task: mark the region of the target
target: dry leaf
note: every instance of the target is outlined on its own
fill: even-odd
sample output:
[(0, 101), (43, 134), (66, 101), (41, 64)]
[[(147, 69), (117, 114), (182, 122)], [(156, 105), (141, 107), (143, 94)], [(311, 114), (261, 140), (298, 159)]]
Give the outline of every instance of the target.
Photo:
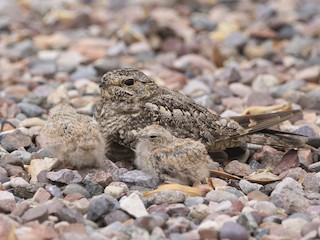
[(272, 173), (267, 171), (265, 171), (258, 173), (254, 173), (246, 177), (243, 178), (249, 181), (249, 182), (262, 184), (266, 184), (281, 180), (282, 179), (286, 176), (278, 176)]
[(242, 115), (251, 115), (267, 113), (274, 111), (280, 111), (291, 110), (292, 108), (291, 103), (283, 105), (265, 106), (251, 106), (245, 109)]
[(230, 174), (222, 171), (213, 170), (209, 170), (212, 175), (227, 179), (241, 180), (241, 178), (235, 175)]
[(198, 187), (193, 187), (177, 184), (164, 184), (162, 185), (161, 185), (155, 190), (147, 192), (144, 195), (144, 197), (148, 197), (156, 193), (160, 192), (164, 190), (173, 190), (180, 191), (188, 195), (189, 196), (202, 196), (203, 194), (203, 190), (202, 190)]

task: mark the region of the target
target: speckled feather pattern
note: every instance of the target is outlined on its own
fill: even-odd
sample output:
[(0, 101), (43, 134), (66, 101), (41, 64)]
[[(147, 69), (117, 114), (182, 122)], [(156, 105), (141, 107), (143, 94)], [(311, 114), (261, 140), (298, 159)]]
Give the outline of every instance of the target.
[(99, 129), (99, 124), (92, 118), (82, 114), (78, 114), (71, 106), (64, 104), (60, 104), (50, 110), (47, 122), (46, 123), (40, 134), (40, 138), (41, 138), (45, 148), (51, 152), (53, 156), (57, 157), (60, 161), (62, 165), (75, 168), (92, 167), (99, 167), (102, 161), (105, 157), (105, 141)]
[[(101, 127), (102, 132), (107, 144), (107, 156), (113, 158), (114, 149), (112, 149), (113, 142), (134, 150), (137, 143), (137, 132), (146, 127), (153, 124), (157, 124), (162, 126), (171, 131), (174, 136), (182, 138), (189, 138), (203, 142), (208, 148), (212, 147), (216, 150), (223, 149), (230, 145), (240, 143), (229, 143), (232, 141), (219, 141), (246, 134), (246, 130), (233, 120), (223, 119), (219, 116), (211, 113), (205, 108), (197, 104), (190, 98), (176, 91), (159, 86), (150, 78), (140, 71), (128, 68), (129, 69), (120, 69), (107, 72), (103, 77), (100, 85), (102, 98), (95, 111), (95, 116)], [(125, 81), (132, 78), (133, 85), (126, 85)], [(120, 153), (123, 150), (119, 149)]]
[(138, 143), (136, 149), (136, 156), (135, 163), (138, 168), (150, 174), (164, 182), (178, 183), (188, 185), (194, 184), (195, 185), (200, 184), (202, 180), (209, 176), (209, 171), (212, 161), (208, 155), (206, 148), (201, 142), (192, 140), (193, 139), (187, 138), (183, 139), (174, 137), (169, 131), (158, 125), (151, 125), (140, 131)]

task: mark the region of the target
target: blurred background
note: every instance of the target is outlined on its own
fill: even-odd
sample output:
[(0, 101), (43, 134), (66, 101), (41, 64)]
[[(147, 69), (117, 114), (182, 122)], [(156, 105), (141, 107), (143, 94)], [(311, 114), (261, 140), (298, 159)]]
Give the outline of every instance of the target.
[(166, 0), (162, 1), (148, 0), (129, 0), (117, 1), (91, 0), (57, 0), (53, 1), (33, 0), (0, 0), (0, 118), (22, 120), (32, 117), (43, 117), (49, 108), (62, 101), (71, 103), (78, 111), (91, 115), (95, 105), (99, 99), (99, 80), (106, 71), (123, 67), (134, 67), (142, 70), (159, 84), (181, 91), (215, 112), (226, 116), (242, 113), (246, 108), (254, 105), (270, 106), (292, 102), (294, 108), (301, 108), (312, 113), (311, 119), (315, 123), (319, 123), (320, 96), (320, 5), (318, 0), (301, 1), (297, 0), (258, 1), (250, 0), (237, 1), (229, 0)]

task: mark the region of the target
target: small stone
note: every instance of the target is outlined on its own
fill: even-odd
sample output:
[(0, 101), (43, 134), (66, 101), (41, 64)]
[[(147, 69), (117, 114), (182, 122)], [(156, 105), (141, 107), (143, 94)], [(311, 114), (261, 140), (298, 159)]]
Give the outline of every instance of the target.
[(74, 183), (78, 183), (82, 181), (82, 178), (78, 172), (79, 171), (67, 169), (61, 169), (61, 170), (54, 172), (48, 172), (47, 174), (47, 178), (51, 180), (51, 181), (63, 183), (68, 184)]
[(306, 220), (299, 218), (295, 218), (291, 219), (286, 219), (282, 221), (282, 225), (286, 230), (291, 232), (300, 233), (304, 225), (306, 225), (308, 222)]
[(209, 215), (210, 211), (209, 207), (207, 205), (203, 204), (198, 204), (200, 205), (195, 205), (190, 208), (190, 211), (189, 216), (199, 221), (200, 222), (207, 216)]
[(129, 190), (128, 186), (125, 183), (121, 182), (112, 182), (104, 189), (104, 193), (108, 194), (115, 198), (116, 199), (118, 199), (126, 194)]
[(11, 178), (10, 183), (13, 188), (20, 187), (25, 187), (30, 185), (27, 181), (20, 177), (17, 177), (12, 179)]
[(45, 121), (37, 117), (31, 117), (33, 118), (28, 118), (21, 121), (19, 125), (22, 127), (30, 128), (31, 127), (39, 126), (43, 126), (45, 125)]
[(304, 196), (304, 192), (301, 185), (296, 181), (292, 178), (286, 177), (279, 183), (271, 194), (271, 200), (276, 206), (281, 207), (285, 209), (287, 213), (292, 213), (301, 211), (309, 206), (309, 202), (307, 200)]
[(204, 201), (203, 197), (187, 197), (184, 202), (184, 203), (187, 207), (191, 207), (199, 204), (202, 204)]
[(120, 208), (136, 218), (149, 215), (141, 199), (136, 193), (132, 193), (127, 197), (125, 196), (120, 199)]
[(151, 232), (155, 227), (159, 227), (157, 220), (152, 216), (148, 216), (143, 216), (136, 219), (135, 218), (134, 224), (139, 227), (145, 229), (149, 232)]
[(265, 194), (259, 191), (255, 191), (255, 190), (247, 194), (247, 196), (249, 200), (264, 201), (268, 201), (269, 199), (269, 197)]
[(302, 184), (304, 188), (306, 191), (310, 191), (319, 193), (320, 187), (320, 176), (317, 175), (312, 173), (308, 173), (304, 176)]
[(28, 152), (23, 150), (16, 150), (8, 154), (4, 154), (1, 160), (2, 164), (10, 164), (22, 166), (28, 164), (30, 164), (31, 157), (31, 153)]
[(126, 222), (126, 221), (131, 219), (131, 216), (122, 210), (121, 209), (117, 209), (117, 210), (112, 211), (108, 213), (104, 216), (104, 222), (106, 226), (107, 226), (113, 223), (118, 221), (119, 222)]
[(40, 205), (33, 208), (31, 208), (24, 213), (21, 217), (21, 219), (23, 222), (27, 222), (37, 220), (41, 223), (42, 222), (48, 219), (48, 210), (46, 206), (44, 205)]
[(10, 239), (10, 238), (12, 235), (12, 229), (17, 229), (19, 225), (19, 224), (10, 217), (8, 216), (10, 215), (6, 215), (2, 213), (0, 215), (0, 227), (1, 225), (0, 235), (2, 239)]
[(175, 204), (170, 204), (167, 208), (167, 214), (172, 217), (183, 216), (187, 216), (187, 215), (190, 211), (190, 209), (183, 204), (181, 203), (173, 203)]
[(2, 166), (7, 172), (8, 176), (13, 177), (20, 177), (26, 180), (27, 182), (29, 179), (29, 177), (25, 170), (20, 166), (18, 166), (10, 164), (6, 164)]
[(117, 200), (105, 194), (100, 197), (94, 199), (90, 201), (89, 208), (88, 206), (87, 219), (88, 219), (95, 222), (96, 221), (103, 218), (105, 215), (119, 208), (119, 204)]
[(270, 92), (271, 89), (276, 86), (279, 85), (279, 81), (275, 76), (268, 74), (260, 74), (253, 80), (252, 87), (254, 91), (259, 92)]
[[(268, 106), (274, 104), (274, 100), (269, 94), (262, 92), (253, 92), (247, 97), (246, 102), (246, 104), (249, 106)], [(250, 114), (249, 112), (248, 114)]]
[(85, 179), (83, 182), (85, 184), (85, 188), (89, 193), (92, 197), (93, 196), (99, 195), (103, 193), (104, 189), (102, 186), (97, 183), (90, 180)]
[(238, 83), (233, 83), (229, 85), (229, 87), (232, 92), (235, 96), (239, 96), (244, 98), (249, 96), (250, 95), (252, 91), (250, 87), (245, 85), (241, 83), (236, 82)]
[(38, 106), (33, 104), (24, 102), (21, 102), (17, 104), (20, 109), (21, 109), (22, 113), (23, 113), (28, 117), (37, 117), (44, 113), (45, 111), (45, 110)]
[(59, 198), (63, 198), (62, 192), (59, 187), (58, 187), (55, 185), (46, 184), (45, 189), (54, 197)]
[(173, 203), (177, 203), (184, 202), (185, 198), (185, 193), (184, 195), (181, 191), (169, 190), (163, 190), (152, 195), (151, 197), (147, 198), (147, 201), (151, 203), (152, 204), (159, 204), (166, 203), (170, 204)]
[(311, 164), (308, 166), (308, 170), (312, 172), (319, 172), (320, 170), (320, 162), (316, 162), (316, 163)]
[(255, 232), (262, 220), (262, 217), (256, 212), (244, 212), (238, 217), (237, 221), (240, 225), (244, 227), (251, 233)]
[(212, 190), (206, 194), (205, 198), (209, 201), (211, 201), (219, 203), (223, 201), (228, 200), (232, 202), (237, 200), (238, 198), (237, 196), (232, 193), (221, 190)]
[(198, 232), (202, 240), (203, 239), (218, 239), (219, 236), (218, 225), (215, 221), (209, 220), (207, 220), (200, 224), (198, 228)]
[(51, 171), (58, 163), (59, 162), (57, 158), (50, 158), (46, 157), (43, 159), (32, 159), (30, 163), (29, 169), (29, 173), (31, 176), (31, 178), (30, 183), (34, 183), (37, 182), (37, 177), (39, 173), (45, 170), (47, 171)]
[(28, 199), (33, 197), (36, 191), (41, 187), (43, 187), (43, 184), (35, 183), (37, 184), (31, 184), (27, 186), (21, 187), (17, 187), (13, 189), (14, 191), (14, 195), (20, 198)]
[(319, 81), (320, 75), (320, 66), (318, 65), (310, 67), (309, 67), (299, 71), (296, 75), (295, 78), (298, 79), (302, 79), (308, 81)]
[(91, 197), (89, 193), (85, 188), (78, 184), (70, 184), (68, 185), (67, 185), (65, 189), (64, 188), (63, 193), (66, 195), (75, 193), (79, 193), (83, 196), (87, 198), (90, 198)]
[(11, 213), (11, 215), (15, 216), (20, 217), (29, 209), (30, 209), (30, 206), (28, 202), (26, 201), (21, 201), (23, 202), (18, 203), (16, 207)]
[(154, 188), (158, 185), (158, 181), (150, 175), (139, 170), (131, 170), (133, 171), (129, 171), (120, 176), (119, 175), (119, 180), (129, 185), (138, 185), (138, 186)]
[(248, 164), (242, 163), (236, 160), (232, 161), (223, 169), (227, 172), (231, 174), (238, 175), (236, 176), (241, 176), (241, 177), (250, 175), (253, 171)]
[(67, 195), (66, 195), (64, 199), (66, 201), (70, 202), (74, 202), (78, 200), (83, 199), (84, 197), (82, 194), (78, 193), (72, 193)]
[(165, 232), (166, 234), (175, 233), (183, 233), (188, 231), (192, 229), (192, 225), (191, 221), (183, 217), (178, 217), (176, 218), (169, 218), (166, 224), (168, 226)]
[(0, 136), (0, 143), (1, 145), (6, 151), (11, 152), (20, 148), (21, 147), (27, 147), (31, 145), (31, 141), (30, 137), (24, 134), (19, 130), (14, 130), (14, 131)]
[(246, 194), (247, 194), (253, 191), (257, 191), (261, 189), (263, 186), (263, 185), (255, 183), (252, 183), (244, 179), (243, 179), (239, 181), (239, 185), (242, 191)]
[(84, 221), (83, 217), (77, 210), (65, 207), (64, 207), (57, 209), (56, 216), (58, 217), (59, 221), (65, 221), (71, 223), (84, 223)]
[(301, 229), (301, 235), (304, 236), (311, 232), (311, 231), (315, 231), (317, 232), (320, 226), (320, 223), (318, 222), (309, 222), (305, 224), (304, 224)]
[(223, 227), (220, 230), (220, 231), (219, 235), (220, 239), (239, 240), (248, 240), (250, 235), (249, 234), (249, 233), (244, 227), (239, 224), (238, 223), (229, 221), (229, 222), (224, 223)]
[(0, 191), (0, 212), (7, 213), (9, 213), (13, 211), (16, 206), (16, 204), (14, 196), (12, 193), (5, 191)]
[(102, 170), (98, 170), (94, 169), (93, 172), (90, 173), (86, 175), (85, 180), (89, 180), (98, 184), (104, 187), (108, 186), (112, 181), (112, 174), (108, 172), (106, 172)]
[(51, 200), (51, 194), (43, 188), (41, 186), (34, 195), (33, 198), (34, 201), (40, 203), (40, 204), (45, 202), (49, 200), (50, 198)]
[(276, 206), (272, 203), (267, 201), (259, 201), (261, 202), (257, 202), (254, 206), (254, 210), (255, 210), (263, 217), (271, 216), (272, 215), (276, 214), (278, 210)]

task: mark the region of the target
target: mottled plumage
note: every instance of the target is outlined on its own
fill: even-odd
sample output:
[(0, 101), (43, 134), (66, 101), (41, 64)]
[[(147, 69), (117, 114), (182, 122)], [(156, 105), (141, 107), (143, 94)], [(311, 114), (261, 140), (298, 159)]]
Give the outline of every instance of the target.
[(105, 141), (99, 129), (98, 123), (93, 119), (88, 116), (82, 114), (78, 114), (75, 109), (68, 105), (64, 104), (59, 104), (50, 110), (49, 113), (48, 119), (44, 127), (40, 133), (40, 141), (43, 145), (44, 148), (50, 151), (52, 155), (58, 158), (62, 166), (66, 166), (74, 168), (97, 167), (101, 167), (101, 162), (105, 157)]
[[(150, 78), (140, 71), (129, 68), (125, 68), (107, 72), (102, 78), (100, 86), (102, 98), (96, 109), (95, 116), (101, 127), (102, 133), (106, 141), (107, 147), (107, 156), (112, 159), (123, 159), (129, 157), (133, 158), (133, 154), (128, 152), (128, 149), (134, 149), (137, 143), (137, 133), (142, 129), (153, 124), (157, 124), (162, 126), (169, 130), (175, 136), (181, 138), (190, 138), (194, 140), (200, 140), (206, 147), (208, 151), (218, 151), (237, 146), (242, 146), (248, 142), (261, 144), (260, 137), (255, 143), (254, 133), (279, 123), (290, 118), (299, 112), (294, 110), (285, 112), (281, 114), (268, 114), (236, 118), (235, 120), (224, 118), (212, 113), (204, 107), (197, 104), (190, 98), (176, 91), (159, 86)], [(129, 153), (126, 157), (125, 153)]]
[(169, 131), (158, 125), (152, 125), (145, 128), (139, 132), (138, 137), (139, 139), (136, 148), (136, 156), (135, 163), (138, 168), (152, 175), (162, 181), (169, 183), (176, 183), (188, 185), (192, 184), (196, 185), (201, 183), (202, 180), (209, 176), (209, 171), (212, 161), (208, 155), (206, 148), (200, 141), (195, 141), (189, 138), (183, 139), (174, 137)]

